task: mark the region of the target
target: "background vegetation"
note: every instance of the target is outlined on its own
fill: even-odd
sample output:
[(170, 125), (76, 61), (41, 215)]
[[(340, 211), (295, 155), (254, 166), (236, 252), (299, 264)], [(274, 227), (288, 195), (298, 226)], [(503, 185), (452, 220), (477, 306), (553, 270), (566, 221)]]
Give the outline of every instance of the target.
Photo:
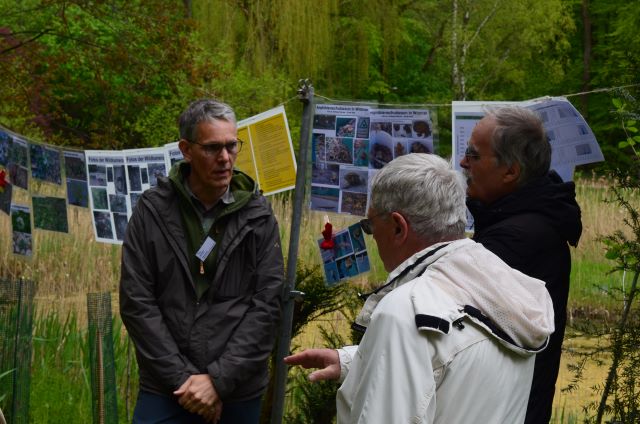
[[(521, 100), (550, 95), (568, 95), (590, 124), (608, 160), (606, 164), (582, 168), (577, 183), (585, 230), (579, 248), (574, 251), (569, 319), (577, 339), (567, 340), (566, 347), (578, 352), (594, 347), (580, 323), (589, 322), (606, 329), (613, 326), (623, 305), (609, 294), (622, 286), (622, 273), (606, 274), (612, 264), (604, 256), (604, 248), (597, 238), (621, 229), (624, 209), (601, 201), (609, 195), (609, 169), (629, 167), (635, 159), (617, 144), (628, 136), (612, 112), (611, 97), (621, 93), (604, 89), (623, 85), (637, 95), (640, 78), (640, 39), (636, 34), (640, 19), (640, 6), (620, 0), (222, 0), (0, 0), (0, 124), (31, 138), (56, 145), (89, 149), (114, 149), (156, 146), (177, 139), (176, 117), (189, 101), (200, 96), (215, 96), (233, 105), (240, 120), (284, 102), (296, 144), (301, 111), (298, 102), (285, 102), (294, 97), (298, 79), (309, 77), (320, 97), (385, 103), (428, 103), (437, 108), (441, 154), (446, 155), (450, 145), (450, 100)], [(34, 260), (24, 260), (11, 255), (10, 220), (0, 217), (0, 277), (34, 279), (37, 283), (38, 318), (34, 324), (32, 403), (32, 422), (87, 422), (91, 407), (86, 340), (86, 292), (103, 291), (117, 293), (120, 247), (94, 243), (88, 210), (69, 207), (70, 235), (34, 231)], [(299, 324), (295, 345), (330, 345), (348, 341), (349, 306), (320, 317), (306, 310), (310, 325)], [(301, 384), (304, 376), (296, 376), (292, 385), (288, 416), (289, 422), (315, 422), (332, 414), (314, 407), (331, 398), (333, 387), (322, 387), (319, 394)], [(115, 343), (121, 420), (127, 421), (136, 386), (131, 350), (115, 312)], [(576, 422), (582, 415), (581, 407), (594, 399), (587, 384), (569, 393), (557, 393), (555, 422)], [(300, 263), (310, 268), (319, 262), (314, 242), (322, 227), (322, 217), (307, 212), (303, 220)], [(281, 226), (286, 253), (291, 210), (285, 194), (272, 198)], [(381, 263), (372, 260), (372, 273), (351, 283), (353, 288), (375, 283), (386, 278)], [(355, 218), (332, 216), (335, 228), (343, 228)], [(34, 193), (51, 195), (47, 184), (32, 184)], [(25, 191), (14, 189), (18, 204), (30, 201)], [(628, 191), (632, 205), (639, 205), (636, 189)], [(589, 367), (585, 373), (603, 381), (598, 371)], [(368, 239), (372, 259), (376, 258), (375, 244)], [(296, 416), (296, 410), (310, 412), (308, 416)], [(562, 377), (569, 384), (573, 376), (568, 373)], [(342, 294), (349, 300), (354, 294), (347, 290)], [(0, 389), (6, 375), (0, 369)]]

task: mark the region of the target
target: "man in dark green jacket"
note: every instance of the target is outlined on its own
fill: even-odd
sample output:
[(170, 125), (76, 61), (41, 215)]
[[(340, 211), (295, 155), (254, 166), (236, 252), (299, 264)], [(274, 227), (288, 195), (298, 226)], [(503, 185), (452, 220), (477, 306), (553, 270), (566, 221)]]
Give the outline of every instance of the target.
[(123, 247), (120, 289), (120, 312), (129, 334), (135, 344), (140, 376), (140, 390), (133, 419), (135, 423), (169, 422), (176, 423), (216, 422), (221, 423), (258, 423), (261, 399), (268, 382), (268, 362), (279, 317), (283, 275), (283, 261), (277, 222), (269, 205), (249, 176), (232, 168), (243, 143), (238, 139), (235, 114), (227, 104), (206, 99), (193, 102), (180, 117), (180, 148), (185, 159), (173, 165), (168, 178), (160, 178), (157, 186), (145, 192), (140, 199), (128, 225)]

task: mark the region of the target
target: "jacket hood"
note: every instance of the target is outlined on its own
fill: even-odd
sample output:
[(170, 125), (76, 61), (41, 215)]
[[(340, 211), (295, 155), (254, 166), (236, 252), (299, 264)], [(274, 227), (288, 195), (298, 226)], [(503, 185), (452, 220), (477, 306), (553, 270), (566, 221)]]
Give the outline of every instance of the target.
[(467, 205), (474, 218), (474, 224), (477, 229), (482, 229), (512, 216), (530, 213), (545, 216), (561, 237), (573, 246), (577, 246), (582, 231), (581, 216), (581, 210), (576, 201), (575, 186), (574, 182), (564, 182), (554, 170), (547, 175), (536, 179), (525, 185), (516, 191), (500, 199), (489, 205), (484, 205), (475, 199), (467, 199)]
[(522, 355), (529, 355), (545, 348), (550, 334), (554, 332), (554, 317), (552, 301), (543, 281), (529, 277), (510, 267), (481, 245), (469, 239), (462, 239), (453, 242), (434, 245), (415, 254), (389, 274), (388, 282), (383, 288), (368, 298), (356, 321), (362, 327), (367, 327), (375, 308), (384, 296), (400, 285), (411, 282), (413, 286), (411, 296), (418, 328), (422, 330), (435, 331), (446, 334), (455, 323), (466, 317), (483, 327), (502, 344), (511, 350)]

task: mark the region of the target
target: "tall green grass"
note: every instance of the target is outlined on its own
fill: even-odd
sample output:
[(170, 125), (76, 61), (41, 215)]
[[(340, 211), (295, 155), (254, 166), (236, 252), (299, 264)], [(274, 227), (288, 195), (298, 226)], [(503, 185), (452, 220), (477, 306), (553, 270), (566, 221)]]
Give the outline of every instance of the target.
[[(36, 321), (34, 327), (30, 414), (30, 423), (38, 424), (53, 423), (88, 423), (92, 416), (91, 367), (88, 349), (88, 332), (85, 326), (79, 323), (76, 313), (70, 313), (63, 319), (55, 312), (51, 312), (46, 315), (41, 315)], [(128, 338), (123, 337), (122, 324), (118, 316), (114, 320), (114, 351), (118, 399), (119, 422), (131, 422), (131, 406), (137, 392), (137, 377), (134, 358), (129, 346)]]
[[(0, 212), (0, 276), (12, 278), (24, 277), (36, 281), (37, 317), (34, 322), (34, 349), (32, 369), (31, 396), (32, 423), (89, 422), (91, 415), (91, 398), (87, 343), (86, 292), (111, 292), (114, 317), (114, 341), (119, 399), (118, 404), (121, 422), (127, 422), (127, 411), (130, 416), (137, 389), (137, 379), (134, 356), (119, 319), (117, 290), (119, 277), (120, 246), (95, 243), (89, 210), (69, 207), (69, 235), (34, 229), (34, 257), (28, 260), (11, 254), (11, 235), (10, 220)], [(573, 261), (569, 302), (571, 319), (590, 316), (596, 311), (599, 317), (614, 313), (618, 305), (607, 293), (623, 284), (620, 274), (607, 275), (612, 264), (604, 258), (604, 250), (597, 238), (623, 228), (623, 213), (616, 206), (602, 202), (608, 195), (608, 181), (596, 178), (582, 178), (577, 181), (578, 200), (582, 208), (584, 232), (578, 248), (572, 250)], [(301, 237), (298, 259), (308, 267), (321, 264), (317, 243), (324, 225), (324, 214), (305, 210), (302, 217)], [(286, 193), (270, 198), (279, 221), (284, 254), (288, 254), (289, 234), (291, 223), (291, 201)], [(353, 280), (354, 284), (363, 286), (377, 283), (387, 278), (373, 239), (367, 235), (366, 240), (370, 255), (372, 271)], [(573, 422), (581, 404), (560, 404), (562, 414), (557, 411), (556, 422)], [(356, 222), (360, 217), (328, 214), (336, 231)], [(312, 324), (296, 343), (306, 346), (309, 340), (319, 341)], [(24, 191), (16, 189), (16, 203), (29, 204)], [(636, 193), (632, 195), (634, 203), (640, 205), (640, 196)], [(335, 327), (348, 329), (348, 325), (340, 322)], [(4, 370), (0, 370), (0, 383)], [(567, 383), (559, 382), (559, 388)]]

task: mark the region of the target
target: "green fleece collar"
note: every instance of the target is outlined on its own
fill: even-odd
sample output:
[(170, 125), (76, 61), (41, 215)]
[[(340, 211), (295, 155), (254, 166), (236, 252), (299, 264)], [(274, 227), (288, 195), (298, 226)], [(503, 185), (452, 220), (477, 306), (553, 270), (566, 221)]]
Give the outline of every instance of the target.
[[(233, 203), (225, 205), (217, 218), (233, 213), (243, 207), (249, 202), (253, 193), (257, 192), (257, 185), (253, 179), (241, 171), (234, 169), (230, 185), (230, 189), (235, 199)], [(184, 185), (187, 178), (191, 171), (191, 166), (189, 162), (182, 160), (172, 166), (169, 175), (169, 179), (173, 182), (175, 187), (183, 198), (191, 202), (191, 199)]]

